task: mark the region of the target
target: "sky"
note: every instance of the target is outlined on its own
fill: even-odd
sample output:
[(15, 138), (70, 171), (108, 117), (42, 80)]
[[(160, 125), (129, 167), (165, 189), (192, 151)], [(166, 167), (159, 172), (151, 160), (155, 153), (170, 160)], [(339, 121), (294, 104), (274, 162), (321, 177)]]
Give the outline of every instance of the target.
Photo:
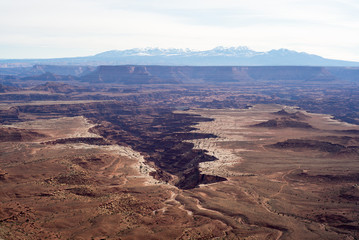
[(328, 58), (346, 60), (359, 61), (359, 0), (211, 0), (65, 0), (0, 0), (0, 59), (17, 58), (47, 58), (87, 56), (110, 50), (121, 50), (135, 48), (157, 47), (162, 48), (187, 48), (197, 50), (207, 50), (219, 46), (229, 47), (246, 46), (256, 51), (265, 51), (282, 48), (315, 54)]

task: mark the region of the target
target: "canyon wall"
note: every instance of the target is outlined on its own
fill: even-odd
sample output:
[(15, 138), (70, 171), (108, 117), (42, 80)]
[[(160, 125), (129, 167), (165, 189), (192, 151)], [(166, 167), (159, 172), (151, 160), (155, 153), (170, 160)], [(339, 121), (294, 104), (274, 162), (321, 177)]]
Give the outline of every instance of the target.
[(268, 66), (262, 67), (220, 66), (216, 67), (200, 66), (144, 66), (122, 65), (120, 66), (100, 66), (94, 71), (82, 77), (81, 80), (87, 82), (121, 83), (122, 84), (166, 84), (221, 83), (228, 83), (254, 81), (276, 81), (280, 80), (289, 81), (333, 81), (340, 78), (339, 74), (349, 74), (344, 69), (341, 71), (331, 71), (327, 68), (323, 67), (304, 67), (286, 66), (276, 67)]

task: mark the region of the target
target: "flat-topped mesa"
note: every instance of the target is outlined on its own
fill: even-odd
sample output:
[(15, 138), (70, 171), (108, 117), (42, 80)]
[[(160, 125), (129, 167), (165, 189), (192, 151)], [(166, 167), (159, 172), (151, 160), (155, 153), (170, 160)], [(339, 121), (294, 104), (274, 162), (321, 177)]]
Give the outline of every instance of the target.
[(278, 142), (274, 144), (266, 146), (279, 149), (302, 150), (307, 150), (318, 151), (331, 154), (343, 156), (347, 155), (350, 156), (357, 156), (359, 153), (359, 147), (355, 146), (346, 146), (339, 144), (334, 144), (330, 142), (319, 141), (317, 140), (295, 139), (289, 139), (287, 140), (282, 142)]
[(81, 80), (85, 82), (100, 82), (126, 84), (171, 84), (210, 83), (214, 84), (221, 83), (226, 83), (246, 81), (334, 81), (337, 77), (330, 72), (327, 68), (321, 67), (271, 66), (246, 67), (238, 66), (154, 66), (152, 65), (146, 66), (122, 65), (120, 66), (100, 66), (94, 71), (81, 77)]

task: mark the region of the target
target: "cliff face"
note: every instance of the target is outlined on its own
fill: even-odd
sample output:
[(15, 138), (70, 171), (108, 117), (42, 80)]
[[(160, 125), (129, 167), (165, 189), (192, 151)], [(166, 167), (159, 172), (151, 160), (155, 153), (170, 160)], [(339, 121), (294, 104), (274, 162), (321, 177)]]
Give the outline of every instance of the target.
[[(92, 82), (119, 83), (126, 84), (148, 84), (175, 83), (181, 83), (177, 79), (173, 77), (169, 78), (163, 78), (167, 75), (164, 72), (162, 76), (156, 71), (156, 66), (154, 70), (150, 67), (144, 66), (99, 66), (95, 71), (81, 78), (83, 80), (81, 81)], [(149, 72), (148, 68), (151, 68)]]
[(99, 82), (129, 84), (178, 84), (182, 83), (186, 84), (191, 83), (223, 83), (247, 81), (274, 81), (278, 80), (291, 81), (331, 81), (336, 79), (336, 76), (323, 67), (294, 67), (290, 66), (274, 67), (241, 67), (219, 66), (215, 67), (199, 66), (137, 66), (123, 65), (121, 66), (100, 66), (94, 71), (82, 77), (81, 80), (87, 82)]
[(335, 79), (337, 77), (332, 74), (324, 67), (300, 67), (292, 66), (276, 67), (267, 66), (263, 67), (249, 67), (245, 69), (252, 80), (264, 80), (268, 81), (275, 80), (285, 80), (290, 81), (288, 80), (301, 81), (330, 81)]
[(25, 72), (27, 76), (32, 75), (39, 75), (47, 73), (52, 73), (56, 75), (65, 75), (80, 76), (86, 74), (87, 74), (92, 71), (96, 69), (95, 68), (90, 66), (76, 66), (68, 65), (64, 66), (48, 65), (34, 65), (33, 67)]

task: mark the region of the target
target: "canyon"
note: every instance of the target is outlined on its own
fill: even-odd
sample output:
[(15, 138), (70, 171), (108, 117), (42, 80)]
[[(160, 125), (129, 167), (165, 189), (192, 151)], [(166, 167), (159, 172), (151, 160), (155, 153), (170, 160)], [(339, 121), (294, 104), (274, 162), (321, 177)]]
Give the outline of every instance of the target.
[(143, 66), (124, 65), (120, 66), (100, 66), (95, 68), (63, 67), (63, 75), (57, 68), (36, 66), (37, 71), (27, 74), (22, 70), (2, 78), (0, 100), (0, 238), (9, 239), (237, 239), (355, 239), (359, 237), (358, 212), (359, 189), (359, 163), (359, 78), (356, 68), (300, 67), (237, 67)]

